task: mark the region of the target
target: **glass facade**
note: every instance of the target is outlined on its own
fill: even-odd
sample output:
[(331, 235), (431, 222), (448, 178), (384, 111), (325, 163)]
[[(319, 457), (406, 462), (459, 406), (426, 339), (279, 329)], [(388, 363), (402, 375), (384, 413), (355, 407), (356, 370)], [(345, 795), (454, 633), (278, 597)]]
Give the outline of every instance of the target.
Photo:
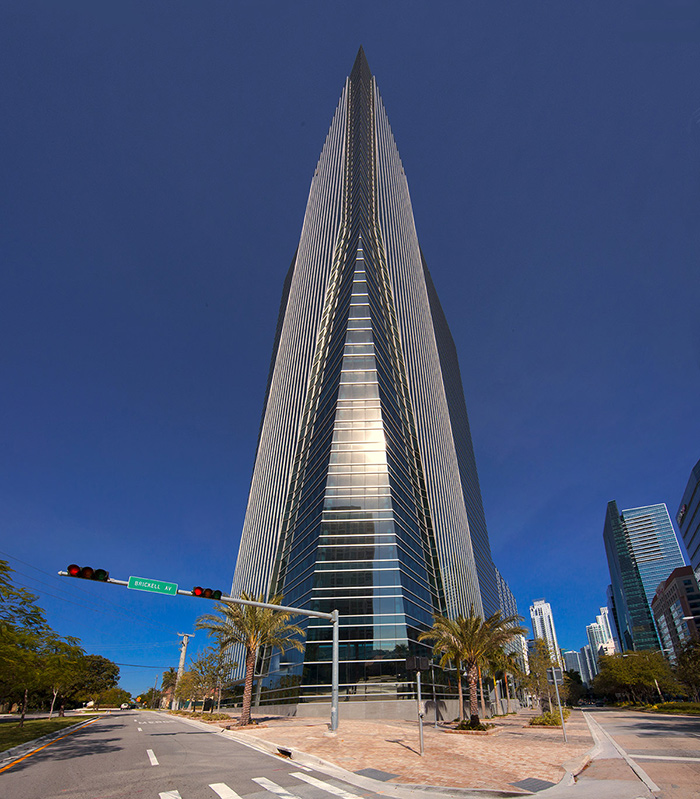
[(673, 570), (686, 564), (665, 503), (622, 511), (622, 517), (629, 541), (649, 605), (654, 597), (658, 586), (667, 579)]
[(700, 460), (693, 467), (676, 516), (678, 526), (690, 559), (690, 563), (696, 575), (696, 579), (700, 580)]
[[(406, 180), (377, 88), (361, 50), (343, 92), (313, 180), (299, 246), (285, 284), (250, 494), (232, 592), (284, 596), (284, 604), (340, 614), (340, 690), (346, 700), (412, 697), (415, 681), (405, 673), (405, 657), (431, 651), (416, 639), (437, 614), (491, 613), (499, 608), (498, 589), (488, 539), (456, 352), (416, 239)], [(305, 652), (262, 653), (259, 697), (263, 704), (327, 699), (330, 690), (331, 630), (326, 622), (306, 618), (298, 622), (307, 632)], [(449, 674), (436, 674), (437, 682), (451, 694)]]
[(607, 507), (604, 529), (604, 541), (611, 579), (612, 594), (614, 603), (614, 616), (622, 650), (660, 649), (659, 641), (642, 579), (633, 548), (625, 517), (629, 510), (620, 515), (615, 501), (610, 501)]

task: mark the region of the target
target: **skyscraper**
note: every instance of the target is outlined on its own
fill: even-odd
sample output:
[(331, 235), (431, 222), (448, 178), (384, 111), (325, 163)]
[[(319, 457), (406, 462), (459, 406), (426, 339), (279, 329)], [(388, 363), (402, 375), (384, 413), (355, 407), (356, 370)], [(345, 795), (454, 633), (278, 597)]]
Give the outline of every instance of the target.
[(556, 665), (562, 666), (561, 654), (559, 649), (554, 625), (553, 616), (550, 604), (543, 599), (539, 599), (534, 601), (530, 609), (530, 613), (533, 629), (534, 637), (543, 639), (547, 642), (552, 660), (556, 661)]
[(623, 521), (637, 565), (649, 606), (660, 583), (664, 582), (673, 570), (687, 565), (665, 503), (622, 510)]
[(616, 624), (622, 649), (659, 649), (659, 641), (652, 615), (650, 605), (659, 584), (666, 579), (675, 568), (686, 565), (665, 504), (661, 504), (625, 510), (619, 514), (616, 502), (608, 502), (604, 530), (604, 539), (611, 579)]
[(583, 677), (583, 670), (579, 653), (575, 651), (563, 651), (562, 654), (564, 661), (564, 668), (568, 671), (576, 671)]
[(586, 626), (586, 631), (587, 637), (593, 657), (597, 664), (599, 655), (599, 648), (606, 643), (605, 633), (601, 625), (595, 622)]
[[(284, 285), (253, 475), (232, 591), (266, 595), (284, 594), (284, 604), (341, 613), (340, 684), (348, 699), (400, 696), (406, 654), (429, 654), (416, 636), (432, 624), (433, 614), (494, 613), (500, 606), (455, 346), (417, 239), (406, 178), (376, 83), (361, 49), (342, 93), (311, 184), (300, 240)], [(326, 697), (330, 680), (330, 631), (323, 622), (301, 621), (307, 630), (305, 653), (286, 652), (284, 665), (274, 653), (262, 666), (266, 677), (262, 700), (272, 702)]]
[(603, 632), (605, 644), (612, 643), (614, 647), (614, 636), (610, 622), (609, 611), (608, 607), (605, 606), (600, 608), (600, 615), (596, 616), (596, 621), (600, 626)]
[[(499, 597), (500, 610), (503, 617), (518, 616), (517, 604), (514, 596), (507, 583), (497, 568), (495, 574)], [(505, 649), (506, 652), (515, 656), (518, 661), (520, 668), (524, 673), (528, 673), (528, 651), (526, 640), (522, 634), (519, 634), (506, 644)]]
[(598, 673), (597, 665), (592, 653), (590, 645), (587, 644), (580, 649), (580, 659), (582, 670), (581, 674), (583, 682), (589, 685)]
[(698, 461), (692, 470), (676, 516), (678, 526), (690, 559), (690, 563), (696, 575), (696, 579), (700, 582), (700, 461)]
[(692, 638), (697, 638), (700, 630), (700, 590), (692, 566), (684, 566), (676, 569), (670, 574), (666, 581), (660, 584), (652, 601), (651, 607), (665, 654), (674, 663), (687, 641)]

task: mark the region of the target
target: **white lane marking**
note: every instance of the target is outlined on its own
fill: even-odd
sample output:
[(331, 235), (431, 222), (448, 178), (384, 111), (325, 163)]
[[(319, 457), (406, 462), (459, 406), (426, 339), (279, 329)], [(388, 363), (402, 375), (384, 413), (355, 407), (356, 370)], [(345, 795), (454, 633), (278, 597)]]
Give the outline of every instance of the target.
[(218, 783), (214, 784), (210, 784), (209, 787), (222, 799), (241, 799), (240, 796), (227, 785), (223, 783)]
[(669, 756), (628, 753), (631, 758), (635, 759), (658, 760), (688, 762), (700, 762), (700, 757)]
[(252, 778), (252, 780), (267, 790), (285, 799), (300, 799), (300, 797), (290, 793), (285, 789), (268, 779), (263, 777), (258, 777), (256, 778)]
[(159, 763), (152, 749), (146, 749), (151, 764), (152, 766), (156, 766), (160, 764)]
[(308, 783), (329, 793), (342, 797), (342, 799), (360, 799), (360, 797), (356, 794), (351, 793), (343, 789), (324, 782), (310, 775), (298, 772), (290, 773), (291, 776)]
[(159, 794), (159, 799), (182, 799), (179, 793), (176, 789), (171, 791), (161, 792)]
[(143, 731), (141, 727), (139, 727), (138, 726), (137, 731)]

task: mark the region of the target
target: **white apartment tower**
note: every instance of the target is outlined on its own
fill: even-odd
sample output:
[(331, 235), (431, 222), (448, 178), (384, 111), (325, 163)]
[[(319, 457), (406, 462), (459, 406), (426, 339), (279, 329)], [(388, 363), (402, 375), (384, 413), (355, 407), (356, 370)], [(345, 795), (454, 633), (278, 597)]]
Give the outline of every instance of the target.
[(554, 625), (552, 612), (550, 604), (543, 599), (539, 599), (534, 601), (530, 608), (530, 613), (532, 624), (534, 637), (546, 640), (553, 660), (557, 665), (562, 666), (562, 662)]

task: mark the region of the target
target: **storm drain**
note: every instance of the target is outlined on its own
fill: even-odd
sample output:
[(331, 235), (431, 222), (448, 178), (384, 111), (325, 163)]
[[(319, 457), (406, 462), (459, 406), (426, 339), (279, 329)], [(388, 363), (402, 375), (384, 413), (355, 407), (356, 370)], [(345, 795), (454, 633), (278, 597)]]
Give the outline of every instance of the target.
[(366, 768), (355, 772), (357, 775), (364, 776), (381, 781), (387, 781), (400, 775), (398, 775), (385, 772), (372, 768)]
[(554, 786), (556, 784), (548, 781), (536, 778), (527, 778), (517, 782), (511, 783), (511, 786), (534, 792), (538, 792)]

